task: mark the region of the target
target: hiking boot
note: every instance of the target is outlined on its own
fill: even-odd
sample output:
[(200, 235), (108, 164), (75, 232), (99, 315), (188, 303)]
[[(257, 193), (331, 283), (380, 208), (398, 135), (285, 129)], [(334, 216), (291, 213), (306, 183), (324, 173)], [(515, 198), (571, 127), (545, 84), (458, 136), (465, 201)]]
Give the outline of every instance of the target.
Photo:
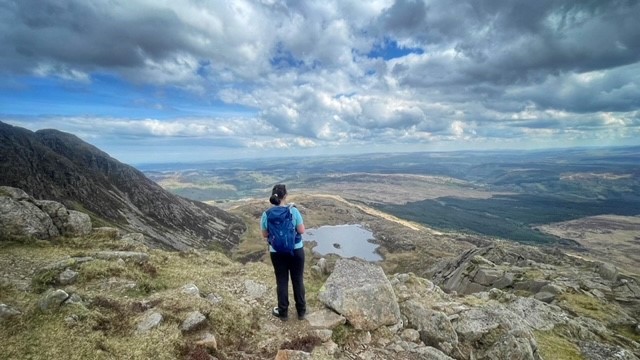
[(283, 312), (280, 311), (278, 307), (274, 307), (272, 310), (272, 315), (278, 318), (282, 321), (287, 321), (288, 319), (288, 317), (287, 313)]
[(297, 315), (298, 320), (305, 320), (306, 316), (306, 313), (304, 312), (300, 313), (298, 313), (298, 317)]

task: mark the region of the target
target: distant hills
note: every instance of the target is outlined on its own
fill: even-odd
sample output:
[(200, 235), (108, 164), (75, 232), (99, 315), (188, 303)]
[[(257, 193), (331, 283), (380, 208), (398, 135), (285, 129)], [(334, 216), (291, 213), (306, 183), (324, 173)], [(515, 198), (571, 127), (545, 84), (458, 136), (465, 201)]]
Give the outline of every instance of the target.
[(73, 135), (55, 130), (41, 130), (34, 132), (0, 122), (0, 184), (20, 188), (35, 198), (58, 201), (70, 208), (89, 213), (93, 221), (108, 226), (114, 226), (130, 232), (141, 232), (147, 236), (151, 246), (174, 249), (203, 248), (213, 246), (229, 248), (238, 243), (240, 235), (247, 229), (244, 223), (237, 217), (218, 208), (177, 196), (166, 191), (134, 168), (118, 161), (104, 152)]

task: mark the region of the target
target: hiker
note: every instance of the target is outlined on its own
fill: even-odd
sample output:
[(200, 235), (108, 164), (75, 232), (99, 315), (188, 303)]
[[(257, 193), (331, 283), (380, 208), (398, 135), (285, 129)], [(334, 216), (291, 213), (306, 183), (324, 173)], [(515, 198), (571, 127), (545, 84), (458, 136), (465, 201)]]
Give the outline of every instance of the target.
[(278, 306), (273, 308), (272, 314), (285, 322), (288, 318), (288, 292), (289, 274), (291, 279), (298, 319), (303, 321), (306, 311), (305, 291), (303, 277), (305, 256), (303, 246), (302, 235), (305, 230), (302, 216), (294, 204), (287, 206), (287, 192), (285, 184), (278, 184), (273, 187), (271, 196), (269, 200), (273, 206), (262, 214), (261, 223), (262, 235), (269, 244), (270, 256), (273, 265), (276, 278)]

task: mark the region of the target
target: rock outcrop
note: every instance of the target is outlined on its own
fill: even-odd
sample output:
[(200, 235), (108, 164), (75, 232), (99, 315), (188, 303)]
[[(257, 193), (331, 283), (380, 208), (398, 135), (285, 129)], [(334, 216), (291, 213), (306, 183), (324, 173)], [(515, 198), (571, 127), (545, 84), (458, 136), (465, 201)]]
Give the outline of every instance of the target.
[(383, 271), (379, 266), (362, 261), (346, 259), (340, 259), (336, 264), (334, 270), (321, 289), (318, 296), (320, 301), (346, 318), (353, 327), (360, 330), (373, 330), (385, 325), (392, 325), (400, 322), (400, 311), (392, 287)]
[(81, 236), (88, 235), (92, 229), (90, 217), (83, 213), (67, 209), (64, 205), (54, 201), (43, 201), (34, 199), (20, 189), (0, 185), (0, 240), (18, 238), (50, 239), (61, 235), (66, 236)]

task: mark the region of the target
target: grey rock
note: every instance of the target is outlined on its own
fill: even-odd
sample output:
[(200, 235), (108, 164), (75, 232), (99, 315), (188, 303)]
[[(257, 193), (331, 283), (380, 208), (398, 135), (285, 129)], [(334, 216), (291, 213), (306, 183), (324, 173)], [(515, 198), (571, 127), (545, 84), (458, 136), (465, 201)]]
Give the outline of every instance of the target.
[(124, 242), (134, 244), (140, 244), (144, 243), (145, 238), (143, 233), (129, 233), (122, 236), (121, 241)]
[(61, 233), (63, 233), (64, 226), (68, 221), (69, 216), (69, 212), (65, 206), (59, 202), (47, 200), (35, 200), (35, 204), (51, 218), (53, 223), (59, 231)]
[(407, 341), (416, 343), (420, 341), (420, 334), (418, 330), (408, 328), (403, 330), (400, 335), (401, 339)]
[(498, 269), (488, 268), (480, 268), (476, 273), (473, 279), (473, 282), (477, 283), (484, 286), (492, 286), (494, 282), (500, 279), (504, 276), (504, 271)]
[(401, 304), (401, 311), (402, 315), (406, 316), (408, 322), (407, 326), (418, 330), (420, 335), (420, 339), (427, 345), (439, 348), (441, 343), (448, 343), (455, 346), (458, 342), (458, 337), (456, 332), (446, 314), (425, 307), (415, 300), (408, 300)]
[(505, 272), (503, 276), (503, 277), (500, 278), (493, 282), (492, 286), (495, 288), (502, 289), (510, 286), (513, 284), (515, 275), (513, 273)]
[(541, 291), (541, 292), (536, 293), (534, 296), (535, 299), (541, 301), (541, 302), (550, 303), (555, 299), (555, 294)]
[(68, 328), (69, 327), (74, 327), (78, 324), (79, 320), (79, 318), (77, 315), (73, 314), (64, 319), (64, 321)]
[(74, 283), (77, 279), (79, 274), (73, 270), (67, 269), (63, 271), (63, 272), (59, 274), (58, 279), (59, 284), (64, 285), (69, 285)]
[(188, 313), (186, 319), (182, 323), (180, 327), (181, 331), (188, 332), (196, 330), (202, 327), (206, 322), (206, 316), (198, 311), (193, 311)]
[(39, 301), (38, 304), (39, 308), (44, 311), (47, 310), (51, 310), (59, 308), (70, 296), (64, 291), (60, 289), (55, 290), (51, 289), (45, 293)]
[(640, 323), (638, 323), (635, 328), (635, 330), (636, 334), (640, 335)]
[(338, 326), (347, 322), (345, 317), (334, 312), (329, 309), (323, 309), (312, 313), (306, 316), (306, 319), (312, 329), (333, 329)]
[(535, 342), (532, 338), (517, 337), (510, 333), (504, 336), (491, 346), (491, 348), (478, 357), (478, 359), (497, 360), (511, 360), (515, 359), (528, 360), (535, 360), (541, 358), (535, 352), (536, 347)]
[(181, 288), (181, 292), (184, 294), (186, 294), (196, 296), (200, 296), (200, 292), (198, 288), (195, 284), (186, 284)]
[(313, 335), (317, 337), (323, 342), (328, 342), (332, 337), (333, 332), (329, 329), (314, 329), (309, 332)]
[(349, 259), (339, 259), (336, 264), (334, 270), (320, 290), (318, 297), (320, 301), (343, 316), (358, 330), (374, 330), (381, 326), (394, 324), (400, 321), (400, 310), (392, 287), (380, 266), (362, 261)]
[(71, 294), (68, 299), (64, 302), (64, 305), (78, 304), (82, 304), (82, 299), (79, 295), (74, 293), (75, 294)]
[(309, 360), (312, 358), (310, 353), (308, 353), (303, 351), (283, 349), (278, 351), (276, 355), (275, 360)]
[(143, 263), (149, 261), (149, 256), (147, 253), (126, 251), (101, 251), (96, 253), (92, 256), (98, 259), (109, 260), (115, 260), (120, 259), (133, 261), (137, 263)]
[(201, 339), (196, 341), (195, 344), (198, 345), (203, 346), (206, 348), (210, 349), (217, 350), (217, 343), (216, 339), (214, 335), (208, 332), (206, 332), (202, 335)]
[(521, 323), (525, 325), (532, 330), (538, 330), (545, 331), (553, 329), (557, 325), (567, 323), (569, 319), (568, 315), (559, 308), (555, 306), (547, 304), (532, 298), (516, 297), (514, 301), (504, 304), (504, 307), (513, 313), (517, 315), (516, 318), (520, 319)]
[(583, 356), (586, 360), (608, 360), (612, 359), (621, 360), (638, 360), (638, 358), (631, 352), (618, 346), (605, 344), (593, 341), (585, 341), (578, 344)]
[(423, 347), (419, 347), (411, 351), (411, 353), (419, 355), (418, 360), (453, 360), (455, 359), (445, 354), (441, 351), (432, 347), (427, 346)]
[(16, 309), (5, 304), (0, 304), (0, 322), (1, 322), (12, 317), (18, 316), (22, 313), (20, 311)]
[(69, 211), (67, 222), (63, 224), (62, 234), (66, 236), (84, 236), (89, 235), (92, 231), (92, 225), (90, 217), (86, 214), (78, 211), (70, 210)]
[(320, 258), (317, 263), (316, 265), (319, 267), (321, 275), (322, 274), (327, 274), (328, 272), (327, 263), (325, 258)]
[(524, 290), (532, 294), (534, 294), (538, 292), (544, 287), (549, 284), (549, 282), (544, 280), (528, 280), (526, 281), (518, 282), (514, 284), (514, 288), (517, 290)]
[(28, 200), (32, 199), (28, 194), (21, 189), (7, 186), (0, 186), (0, 196), (5, 196), (17, 201)]
[(250, 279), (244, 281), (245, 290), (250, 298), (257, 299), (262, 298), (266, 292), (268, 290), (267, 289), (266, 285), (262, 284)]
[(147, 332), (160, 325), (163, 320), (163, 318), (161, 314), (157, 312), (146, 312), (141, 318), (138, 322), (137, 326), (136, 333), (141, 334), (147, 333)]
[[(206, 296), (206, 300), (212, 304), (216, 305), (222, 302), (223, 300), (223, 298), (217, 294), (211, 293)], [(199, 294), (199, 291), (198, 292)]]
[(618, 274), (618, 270), (613, 264), (609, 263), (599, 263), (597, 267), (596, 268), (597, 273), (599, 274), (602, 279), (614, 282), (617, 280)]
[[(47, 240), (60, 235), (60, 233), (47, 213), (41, 210), (33, 201), (29, 196), (26, 200), (22, 197), (18, 196), (22, 200), (18, 200), (0, 193), (0, 239), (23, 238), (34, 238)], [(7, 190), (7, 187), (2, 188)]]

